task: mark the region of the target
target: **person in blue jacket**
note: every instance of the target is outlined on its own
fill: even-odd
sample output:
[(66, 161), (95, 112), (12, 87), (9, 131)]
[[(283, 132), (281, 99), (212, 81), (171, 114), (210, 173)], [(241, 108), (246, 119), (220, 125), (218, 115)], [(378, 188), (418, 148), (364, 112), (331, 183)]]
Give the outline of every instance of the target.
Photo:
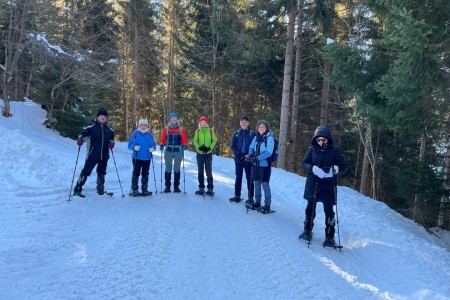
[(247, 115), (240, 116), (240, 127), (233, 135), (231, 144), (231, 148), (234, 155), (235, 169), (235, 188), (234, 197), (228, 199), (232, 202), (238, 203), (242, 200), (241, 195), (242, 184), (243, 174), (245, 170), (245, 175), (247, 184), (248, 196), (246, 203), (250, 204), (254, 202), (254, 185), (251, 179), (251, 173), (252, 165), (244, 160), (245, 156), (249, 153), (249, 148), (251, 143), (253, 139), (256, 135), (256, 132), (250, 128), (250, 119)]
[[(275, 146), (275, 141), (273, 133), (270, 131), (269, 124), (264, 121), (259, 121), (256, 127), (257, 134), (254, 138), (249, 148), (249, 154), (245, 157), (245, 161), (252, 163), (252, 172), (251, 177), (254, 183), (255, 189), (255, 202), (247, 204), (253, 209), (257, 209), (264, 213), (270, 212), (271, 198), (271, 191), (269, 183), (271, 174), (271, 162), (268, 160), (271, 156)], [(265, 199), (263, 208), (261, 207), (262, 193), (262, 188), (264, 191)]]
[[(138, 128), (131, 134), (128, 146), (128, 150), (133, 150), (132, 157), (133, 168), (132, 177), (131, 191), (130, 195), (134, 197), (137, 196), (149, 196), (153, 194), (148, 190), (149, 170), (153, 152), (156, 150), (156, 144), (152, 132), (148, 128), (148, 121), (145, 119), (139, 119)], [(142, 175), (141, 180), (141, 194), (138, 190), (139, 175)]]

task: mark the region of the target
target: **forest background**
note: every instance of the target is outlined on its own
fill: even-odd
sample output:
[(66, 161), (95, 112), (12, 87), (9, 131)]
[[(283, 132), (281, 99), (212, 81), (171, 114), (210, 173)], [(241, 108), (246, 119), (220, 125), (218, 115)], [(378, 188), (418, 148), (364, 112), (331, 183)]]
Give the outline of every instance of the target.
[[(107, 109), (118, 140), (125, 141), (136, 127), (138, 118), (149, 118), (151, 130), (159, 137), (170, 113), (177, 111), (191, 141), (200, 116), (207, 116), (218, 137), (215, 155), (230, 156), (231, 135), (239, 126), (239, 115), (248, 114), (254, 124), (261, 119), (267, 120), (280, 142), (277, 167), (304, 175), (300, 163), (317, 125), (328, 125), (332, 131), (335, 142), (343, 151), (349, 169), (338, 181), (382, 202), (427, 228), (438, 227), (450, 230), (450, 112), (449, 108), (450, 66), (450, 7), (447, 0), (212, 0), (122, 0), (0, 0), (0, 67), (3, 117), (10, 116), (9, 101), (31, 98), (48, 111), (46, 125), (59, 131), (61, 135), (75, 138), (84, 124), (94, 117), (100, 105)], [(304, 191), (297, 191), (300, 199)]]

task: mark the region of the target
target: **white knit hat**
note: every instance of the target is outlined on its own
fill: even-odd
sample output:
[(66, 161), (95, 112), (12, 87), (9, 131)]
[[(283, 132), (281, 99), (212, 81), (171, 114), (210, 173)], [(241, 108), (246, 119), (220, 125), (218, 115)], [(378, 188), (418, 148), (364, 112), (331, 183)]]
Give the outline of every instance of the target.
[(138, 125), (139, 125), (143, 124), (148, 125), (148, 123), (147, 119), (140, 119), (138, 123)]

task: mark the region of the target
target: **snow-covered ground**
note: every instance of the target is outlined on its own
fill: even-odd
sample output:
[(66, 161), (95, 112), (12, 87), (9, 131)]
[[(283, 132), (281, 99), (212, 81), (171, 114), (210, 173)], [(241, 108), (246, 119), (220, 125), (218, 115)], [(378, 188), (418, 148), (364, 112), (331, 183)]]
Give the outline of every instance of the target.
[[(123, 191), (123, 198), (113, 159), (109, 161), (106, 179), (106, 190), (115, 192), (113, 197), (98, 196), (95, 191), (95, 172), (87, 181), (84, 191), (87, 197), (67, 202), (77, 154), (76, 141), (61, 137), (42, 126), (46, 114), (36, 103), (28, 102), (11, 102), (13, 118), (0, 117), (0, 208), (0, 299), (450, 299), (450, 254), (445, 245), (421, 227), (380, 203), (345, 187), (338, 187), (340, 241), (344, 247), (342, 251), (322, 247), (324, 224), (322, 207), (319, 203), (314, 239), (310, 247), (297, 239), (302, 227), (305, 202), (302, 198), (305, 178), (277, 169), (273, 170), (271, 182), (274, 214), (264, 215), (251, 211), (247, 213), (243, 203), (231, 204), (228, 200), (234, 192), (234, 164), (232, 159), (214, 157), (213, 164), (216, 195), (213, 199), (193, 195), (197, 185), (195, 154), (187, 150), (182, 182), (187, 194), (154, 195), (144, 198), (128, 198), (132, 165), (126, 143), (117, 143), (114, 152)], [(152, 191), (161, 189), (161, 173), (160, 154), (158, 150), (155, 160), (155, 177), (152, 169), (149, 185)], [(83, 164), (85, 150), (83, 146), (75, 177), (75, 181)]]

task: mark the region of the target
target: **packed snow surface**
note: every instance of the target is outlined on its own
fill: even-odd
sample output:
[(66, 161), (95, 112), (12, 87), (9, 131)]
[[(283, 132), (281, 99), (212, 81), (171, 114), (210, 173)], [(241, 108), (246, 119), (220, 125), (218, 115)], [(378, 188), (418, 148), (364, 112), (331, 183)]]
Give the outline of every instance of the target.
[[(131, 157), (125, 142), (118, 142), (114, 150), (114, 159), (109, 160), (105, 184), (107, 191), (114, 192), (114, 197), (96, 195), (95, 186), (95, 169), (84, 187), (86, 198), (72, 197), (72, 201), (67, 201), (77, 158), (77, 147), (75, 141), (61, 136), (43, 126), (45, 111), (32, 101), (11, 102), (13, 118), (0, 117), (0, 208), (0, 299), (450, 299), (450, 255), (445, 245), (421, 227), (392, 210), (384, 204), (364, 196), (347, 187), (338, 187), (338, 210), (341, 251), (322, 247), (324, 236), (324, 217), (322, 205), (318, 205), (313, 241), (310, 247), (298, 238), (303, 226), (306, 202), (302, 197), (306, 178), (274, 168), (270, 184), (273, 195), (272, 209), (277, 213), (265, 215), (252, 211), (247, 212), (243, 203), (231, 203), (227, 200), (234, 195), (234, 163), (232, 159), (213, 156), (213, 169), (216, 194), (214, 198), (197, 196), (197, 173), (195, 153), (186, 150), (180, 188), (187, 194), (161, 194), (161, 152), (156, 150), (154, 163), (151, 167), (149, 187), (155, 193), (152, 197), (129, 198), (132, 168)], [(86, 149), (82, 146), (75, 175), (76, 180), (84, 162)], [(247, 194), (244, 183), (243, 195)]]

